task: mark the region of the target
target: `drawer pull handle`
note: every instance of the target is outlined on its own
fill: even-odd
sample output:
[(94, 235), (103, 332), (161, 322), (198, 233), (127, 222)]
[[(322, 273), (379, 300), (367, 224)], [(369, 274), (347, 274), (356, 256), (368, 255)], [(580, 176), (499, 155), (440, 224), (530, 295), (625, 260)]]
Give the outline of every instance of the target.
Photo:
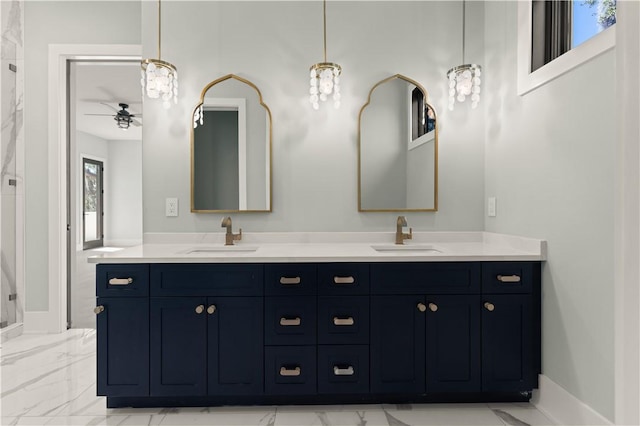
[(340, 368), (339, 366), (335, 366), (334, 365), (333, 370), (335, 376), (350, 376), (354, 375), (355, 372), (353, 366), (349, 366), (346, 368)]
[(484, 304), (485, 310), (486, 308), (489, 312), (493, 312), (495, 308), (494, 304), (493, 304), (489, 302), (485, 302)]
[(98, 305), (100, 306), (95, 307), (93, 311), (94, 311), (95, 314), (99, 314), (103, 312), (105, 308), (104, 307), (103, 305)]
[(281, 367), (280, 370), (279, 374), (282, 376), (300, 376), (301, 372), (301, 369), (298, 365), (296, 368), (290, 369), (286, 367)]
[(355, 278), (352, 276), (347, 276), (343, 277), (339, 276), (334, 276), (334, 278), (333, 279), (335, 284), (352, 284), (355, 282)]
[(335, 326), (352, 326), (354, 325), (354, 321), (353, 317), (349, 317), (345, 318), (333, 317), (333, 322)]
[(425, 312), (427, 308), (425, 304), (421, 303), (419, 303), (418, 302), (417, 307), (420, 312)]
[(521, 281), (521, 277), (518, 275), (497, 275), (497, 280), (504, 283), (517, 283)]
[(301, 324), (301, 318), (297, 317), (289, 319), (290, 318), (281, 317), (280, 320), (280, 325), (283, 326), (300, 326)]
[(195, 308), (195, 312), (198, 314), (202, 314), (203, 313), (205, 309), (204, 305), (199, 305)]
[(133, 278), (112, 278), (109, 280), (109, 284), (112, 285), (128, 285), (132, 283), (133, 283)]
[(280, 279), (280, 283), (284, 285), (297, 285), (301, 283), (301, 279), (298, 275), (298, 277), (281, 277)]
[(207, 308), (207, 312), (209, 315), (214, 314), (216, 310), (216, 306), (212, 304), (213, 305), (211, 305)]
[(429, 303), (428, 305), (429, 309), (433, 312), (436, 312), (438, 310), (438, 306), (434, 303)]

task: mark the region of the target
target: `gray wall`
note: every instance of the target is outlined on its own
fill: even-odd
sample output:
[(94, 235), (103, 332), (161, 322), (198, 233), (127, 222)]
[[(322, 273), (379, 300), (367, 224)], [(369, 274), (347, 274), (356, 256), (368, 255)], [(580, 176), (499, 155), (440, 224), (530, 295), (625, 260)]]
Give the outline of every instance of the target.
[(548, 241), (548, 259), (543, 269), (543, 373), (568, 391), (606, 417), (613, 420), (614, 410), (614, 183), (614, 159), (616, 143), (615, 51), (609, 51), (524, 96), (516, 95), (517, 2), (487, 2), (485, 13), (486, 47), (483, 94), (487, 124), (485, 180), (487, 196), (497, 196), (497, 217), (486, 219), (486, 230), (540, 238)]
[[(163, 7), (163, 58), (176, 65), (180, 74), (180, 95), (178, 104), (167, 111), (158, 103), (145, 101), (143, 138), (144, 232), (218, 232), (221, 214), (191, 214), (188, 209), (190, 192), (189, 155), (190, 116), (202, 89), (208, 82), (231, 72), (253, 81), (260, 89), (273, 114), (273, 212), (269, 214), (239, 213), (233, 220), (247, 232), (268, 231), (341, 231), (394, 230), (396, 213), (358, 214), (357, 209), (357, 117), (369, 91), (375, 83), (393, 74), (401, 73), (423, 84), (440, 118), (440, 210), (436, 213), (409, 214), (407, 218), (414, 230), (483, 230), (484, 161), (483, 120), (481, 114), (467, 114), (463, 108), (452, 113), (447, 112), (446, 70), (461, 61), (461, 3), (448, 1), (400, 2), (327, 2), (328, 60), (337, 62), (343, 67), (341, 108), (336, 111), (329, 102), (314, 112), (309, 102), (309, 66), (322, 60), (322, 2), (164, 2)], [(480, 2), (468, 2), (466, 60), (480, 61), (483, 54), (483, 8)], [(143, 55), (154, 55), (156, 40), (154, 2), (143, 2)], [(165, 218), (164, 211), (165, 197), (178, 197), (181, 201), (179, 218)], [(416, 40), (438, 40), (425, 44)]]
[(104, 175), (108, 181), (108, 191), (106, 195), (106, 222), (105, 245), (123, 245), (138, 244), (142, 242), (142, 170), (140, 166), (142, 162), (142, 142), (134, 140), (107, 141), (109, 168)]

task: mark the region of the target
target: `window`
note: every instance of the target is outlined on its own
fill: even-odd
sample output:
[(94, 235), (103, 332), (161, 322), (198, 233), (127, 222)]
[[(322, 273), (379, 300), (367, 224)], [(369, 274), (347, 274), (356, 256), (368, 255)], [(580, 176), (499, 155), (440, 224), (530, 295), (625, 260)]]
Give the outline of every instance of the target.
[(531, 0), (519, 2), (518, 7), (518, 91), (521, 95), (553, 79), (586, 61), (613, 47), (615, 42), (616, 0)]

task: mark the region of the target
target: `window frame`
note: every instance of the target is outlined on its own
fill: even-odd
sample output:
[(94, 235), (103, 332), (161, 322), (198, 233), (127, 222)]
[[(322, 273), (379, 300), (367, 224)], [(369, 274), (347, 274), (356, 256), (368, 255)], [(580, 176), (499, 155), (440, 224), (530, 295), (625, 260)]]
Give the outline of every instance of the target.
[(564, 74), (597, 56), (615, 47), (615, 38), (616, 25), (613, 25), (534, 71), (531, 73), (532, 37), (532, 0), (518, 1), (517, 74), (517, 94), (522, 96)]

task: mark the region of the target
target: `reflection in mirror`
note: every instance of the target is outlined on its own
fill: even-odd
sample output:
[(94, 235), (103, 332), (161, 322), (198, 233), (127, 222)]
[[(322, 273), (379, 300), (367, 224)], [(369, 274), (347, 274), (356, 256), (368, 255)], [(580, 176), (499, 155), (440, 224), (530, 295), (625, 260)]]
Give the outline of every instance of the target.
[(361, 109), (359, 119), (359, 164), (359, 200), (358, 205), (359, 211), (437, 211), (437, 139), (437, 123), (435, 110), (429, 104), (426, 90), (418, 83), (404, 76), (398, 74), (378, 82), (371, 90), (367, 102)]
[(271, 114), (267, 105), (263, 102), (261, 92), (253, 83), (235, 75), (229, 74), (210, 83), (202, 90), (200, 101), (193, 112), (191, 147), (191, 211), (198, 213), (233, 212), (271, 212)]

